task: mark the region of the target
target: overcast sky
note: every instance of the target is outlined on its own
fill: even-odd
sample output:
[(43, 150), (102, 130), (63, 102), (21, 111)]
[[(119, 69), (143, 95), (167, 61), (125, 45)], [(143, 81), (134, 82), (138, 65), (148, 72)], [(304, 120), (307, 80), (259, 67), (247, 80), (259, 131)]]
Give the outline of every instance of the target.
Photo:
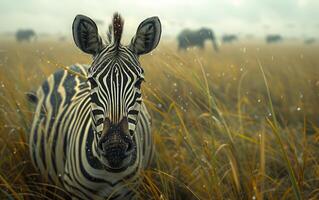
[(0, 0), (0, 32), (13, 32), (20, 28), (33, 28), (36, 32), (57, 33), (71, 36), (71, 24), (76, 14), (84, 14), (94, 19), (104, 20), (105, 24), (100, 27), (105, 32), (107, 24), (111, 21), (112, 12), (119, 11), (125, 19), (125, 25), (124, 30), (126, 35), (132, 35), (140, 22), (145, 18), (156, 15), (160, 17), (163, 27), (163, 35), (174, 35), (183, 28), (198, 28), (204, 26), (212, 28), (217, 34), (230, 33), (235, 33), (250, 34), (262, 36), (271, 33), (280, 33), (284, 35), (302, 37), (319, 37), (319, 0), (184, 0), (180, 1), (174, 0), (65, 0), (61, 1), (53, 0)]

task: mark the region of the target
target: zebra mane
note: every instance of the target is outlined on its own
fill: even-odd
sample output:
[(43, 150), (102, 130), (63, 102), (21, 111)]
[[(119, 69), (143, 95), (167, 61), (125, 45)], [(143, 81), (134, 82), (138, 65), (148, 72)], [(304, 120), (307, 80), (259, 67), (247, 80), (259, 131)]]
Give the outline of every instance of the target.
[[(123, 29), (124, 21), (119, 13), (116, 12), (113, 16), (113, 21), (112, 25), (113, 29), (113, 41), (115, 46), (118, 47), (120, 43), (122, 35)], [(110, 26), (109, 29), (109, 34), (111, 34), (110, 31)]]

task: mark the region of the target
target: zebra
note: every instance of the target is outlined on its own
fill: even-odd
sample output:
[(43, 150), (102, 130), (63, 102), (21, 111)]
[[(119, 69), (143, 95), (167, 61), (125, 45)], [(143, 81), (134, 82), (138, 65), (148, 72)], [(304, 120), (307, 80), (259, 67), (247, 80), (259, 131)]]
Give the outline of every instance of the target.
[(76, 15), (72, 26), (74, 42), (79, 49), (93, 56), (93, 61), (91, 65), (84, 65), (76, 64), (72, 65), (66, 70), (59, 70), (46, 79), (34, 95), (28, 94), (29, 99), (36, 104), (36, 109), (29, 138), (29, 148), (32, 162), (41, 175), (54, 184), (63, 188), (75, 199), (130, 199), (137, 196), (134, 191), (141, 181), (141, 171), (150, 166), (154, 150), (151, 132), (151, 118), (142, 99), (141, 86), (144, 79), (144, 71), (139, 61), (139, 56), (148, 53), (158, 46), (161, 35), (161, 24), (158, 17), (149, 17), (139, 25), (135, 35), (127, 46), (121, 44), (124, 21), (120, 14), (114, 13), (113, 18), (110, 40), (104, 41), (98, 33), (98, 29), (94, 21), (85, 15)]

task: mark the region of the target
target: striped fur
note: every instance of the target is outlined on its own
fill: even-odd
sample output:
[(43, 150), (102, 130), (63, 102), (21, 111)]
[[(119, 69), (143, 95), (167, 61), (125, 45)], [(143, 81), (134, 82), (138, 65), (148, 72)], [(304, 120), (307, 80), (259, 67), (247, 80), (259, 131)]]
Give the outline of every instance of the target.
[[(50, 76), (37, 91), (38, 102), (35, 114), (30, 137), (30, 151), (32, 160), (36, 168), (38, 168), (43, 176), (47, 177), (52, 183), (65, 187), (72, 195), (81, 199), (102, 199), (111, 195), (120, 199), (125, 199), (124, 196), (128, 198), (133, 194), (131, 188), (133, 183), (139, 180), (139, 171), (147, 167), (150, 163), (153, 151), (153, 147), (150, 132), (150, 117), (143, 102), (141, 105), (141, 109), (134, 137), (137, 147), (137, 157), (134, 163), (127, 169), (120, 173), (105, 170), (99, 160), (94, 156), (95, 148), (93, 143), (94, 137), (90, 112), (90, 87), (88, 83), (80, 78), (69, 73), (65, 70), (61, 70)], [(87, 66), (79, 65), (75, 65), (70, 68), (84, 75), (87, 75)], [(130, 186), (125, 186), (129, 183)]]
[[(124, 22), (119, 14), (114, 14), (113, 19), (112, 43), (106, 44), (102, 43), (96, 25), (92, 19), (82, 15), (78, 15), (73, 22), (73, 34), (76, 45), (83, 51), (93, 55), (93, 62), (90, 66), (77, 64), (69, 68), (76, 73), (71, 73), (66, 70), (60, 70), (48, 77), (37, 91), (36, 98), (37, 106), (29, 139), (31, 159), (35, 166), (50, 182), (63, 187), (76, 199), (131, 199), (134, 195), (134, 190), (140, 182), (140, 172), (149, 166), (152, 160), (153, 147), (150, 123), (150, 116), (142, 100), (141, 84), (144, 79), (144, 72), (138, 60), (139, 55), (149, 52), (157, 46), (161, 33), (161, 26), (158, 17), (148, 18), (141, 23), (130, 46), (121, 46), (120, 41)], [(88, 77), (87, 81), (82, 77)]]

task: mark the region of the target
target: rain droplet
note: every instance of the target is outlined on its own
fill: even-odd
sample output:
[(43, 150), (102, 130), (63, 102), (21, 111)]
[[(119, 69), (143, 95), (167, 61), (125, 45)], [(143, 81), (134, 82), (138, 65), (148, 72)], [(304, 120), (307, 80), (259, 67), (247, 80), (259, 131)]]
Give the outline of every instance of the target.
[(297, 107), (297, 111), (300, 111), (302, 109), (299, 107)]

